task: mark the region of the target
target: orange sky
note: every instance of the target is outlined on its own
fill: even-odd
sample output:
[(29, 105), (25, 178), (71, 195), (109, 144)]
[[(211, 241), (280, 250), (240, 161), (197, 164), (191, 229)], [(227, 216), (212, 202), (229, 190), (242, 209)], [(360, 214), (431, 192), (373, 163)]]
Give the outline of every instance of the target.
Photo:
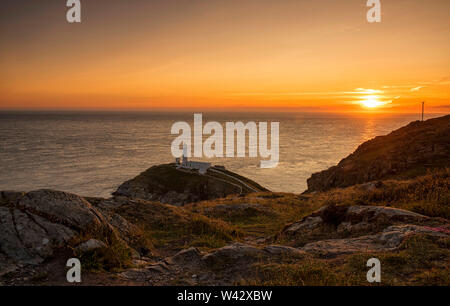
[[(0, 109), (135, 109), (158, 108), (295, 108), (314, 111), (375, 111), (404, 112), (417, 111), (420, 101), (426, 100), (428, 109), (434, 112), (449, 112), (450, 76), (450, 0), (382, 0), (382, 23), (370, 25), (366, 20), (366, 0), (204, 0), (114, 1), (110, 0), (82, 1), (82, 24), (68, 24), (65, 19), (65, 1), (42, 0), (26, 1), (2, 0), (0, 7)], [(366, 105), (380, 105), (372, 109)]]

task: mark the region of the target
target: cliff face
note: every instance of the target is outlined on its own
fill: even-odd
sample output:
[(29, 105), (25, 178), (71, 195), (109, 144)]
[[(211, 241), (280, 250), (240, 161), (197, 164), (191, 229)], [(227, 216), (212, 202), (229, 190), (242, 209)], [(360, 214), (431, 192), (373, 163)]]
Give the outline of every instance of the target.
[(341, 161), (338, 165), (321, 172), (313, 174), (307, 181), (308, 185), (307, 192), (324, 191), (335, 188), (341, 188), (377, 180), (397, 178), (402, 179), (416, 177), (425, 173), (427, 169), (450, 166), (450, 115), (428, 120), (424, 122), (416, 121), (385, 136), (380, 136), (364, 143), (358, 147), (356, 151)]
[(242, 194), (267, 190), (256, 183), (248, 179), (228, 171), (215, 169), (209, 170), (205, 175), (201, 175), (196, 171), (190, 171), (176, 168), (174, 164), (153, 166), (134, 178), (122, 184), (113, 195), (146, 200), (157, 201), (163, 203), (181, 206), (188, 203), (225, 197), (231, 194)]

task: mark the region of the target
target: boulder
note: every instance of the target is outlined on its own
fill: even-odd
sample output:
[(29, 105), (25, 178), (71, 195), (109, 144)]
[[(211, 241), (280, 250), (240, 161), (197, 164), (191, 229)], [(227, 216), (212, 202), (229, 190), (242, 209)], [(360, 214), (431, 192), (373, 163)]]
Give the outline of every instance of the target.
[(71, 239), (75, 237), (77, 233), (64, 225), (52, 223), (41, 217), (16, 209), (9, 209), (4, 207), (0, 207), (0, 253), (7, 258), (7, 264), (0, 268), (0, 275), (9, 271), (13, 270), (20, 265), (33, 264), (33, 265), (41, 263), (47, 258), (53, 255), (54, 250), (64, 245)]
[(49, 190), (37, 190), (25, 194), (20, 200), (17, 205), (18, 208), (43, 217), (55, 223), (61, 224), (78, 231), (92, 231), (94, 232), (102, 228), (102, 227), (106, 222), (100, 212), (84, 199), (74, 194), (59, 191)]
[(263, 250), (273, 256), (284, 256), (292, 258), (303, 258), (306, 254), (305, 252), (296, 248), (286, 246), (278, 245), (270, 245), (268, 246), (263, 248)]
[(103, 242), (96, 239), (90, 239), (87, 241), (82, 243), (76, 247), (77, 250), (82, 252), (86, 252), (91, 251), (93, 250), (107, 247), (107, 245)]
[[(57, 250), (69, 247), (81, 237), (93, 237), (79, 246), (80, 250), (89, 250), (100, 247), (106, 247), (111, 241), (115, 240), (128, 246), (132, 245), (135, 247), (139, 246), (139, 233), (134, 226), (118, 215), (111, 214), (106, 211), (100, 211), (83, 198), (73, 194), (51, 190), (39, 190), (26, 193), (14, 192), (1, 192), (1, 201), (8, 204), (0, 207), (0, 275), (9, 272), (26, 265), (36, 265), (41, 263), (46, 259), (54, 255)], [(139, 254), (135, 251), (135, 257), (139, 259)]]
[(206, 264), (208, 266), (212, 268), (220, 268), (226, 265), (232, 266), (237, 269), (241, 266), (247, 265), (253, 262), (258, 258), (268, 254), (262, 250), (252, 246), (246, 244), (238, 243), (234, 243), (217, 250), (204, 256), (202, 259)]
[(170, 258), (168, 260), (169, 263), (175, 263), (179, 265), (190, 265), (197, 264), (200, 262), (201, 258), (201, 254), (197, 248), (192, 247), (187, 249), (186, 249), (179, 252)]

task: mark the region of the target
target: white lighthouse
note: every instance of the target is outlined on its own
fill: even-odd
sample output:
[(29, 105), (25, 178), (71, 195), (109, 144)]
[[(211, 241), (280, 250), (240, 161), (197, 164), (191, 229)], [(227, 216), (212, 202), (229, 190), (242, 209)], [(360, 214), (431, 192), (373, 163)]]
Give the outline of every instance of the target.
[(184, 142), (183, 147), (182, 163), (183, 165), (186, 164), (188, 162), (187, 155), (188, 155), (187, 152), (187, 146)]
[(200, 174), (206, 174), (207, 170), (211, 167), (211, 163), (201, 162), (192, 161), (188, 161), (188, 157), (187, 145), (183, 143), (183, 153), (181, 158), (181, 162), (180, 163), (180, 158), (176, 158), (176, 163), (177, 167), (185, 169), (196, 170), (198, 170)]

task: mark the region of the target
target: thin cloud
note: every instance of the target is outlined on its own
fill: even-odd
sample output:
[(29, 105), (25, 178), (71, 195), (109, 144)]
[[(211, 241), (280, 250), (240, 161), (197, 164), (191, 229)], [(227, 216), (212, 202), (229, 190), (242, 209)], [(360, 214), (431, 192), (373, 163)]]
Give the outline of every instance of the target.
[(247, 93), (233, 93), (230, 95), (235, 96), (303, 96), (322, 95), (339, 95), (354, 94), (358, 92), (274, 92), (253, 92), (249, 92)]
[(381, 94), (385, 91), (373, 89), (357, 88), (353, 91), (345, 91), (323, 92), (255, 92), (233, 93), (229, 94), (232, 96), (310, 96), (331, 95), (338, 96), (345, 95), (343, 96), (354, 95), (359, 95), (363, 94), (364, 95)]
[(415, 92), (420, 90), (421, 89), (425, 87), (426, 86), (420, 86), (410, 89), (411, 92)]
[(354, 89), (359, 93), (373, 94), (378, 93), (383, 93), (383, 91), (379, 90), (371, 89), (359, 88)]
[(389, 85), (385, 86), (382, 86), (383, 89), (393, 89), (406, 88), (410, 88), (413, 86), (411, 85)]

